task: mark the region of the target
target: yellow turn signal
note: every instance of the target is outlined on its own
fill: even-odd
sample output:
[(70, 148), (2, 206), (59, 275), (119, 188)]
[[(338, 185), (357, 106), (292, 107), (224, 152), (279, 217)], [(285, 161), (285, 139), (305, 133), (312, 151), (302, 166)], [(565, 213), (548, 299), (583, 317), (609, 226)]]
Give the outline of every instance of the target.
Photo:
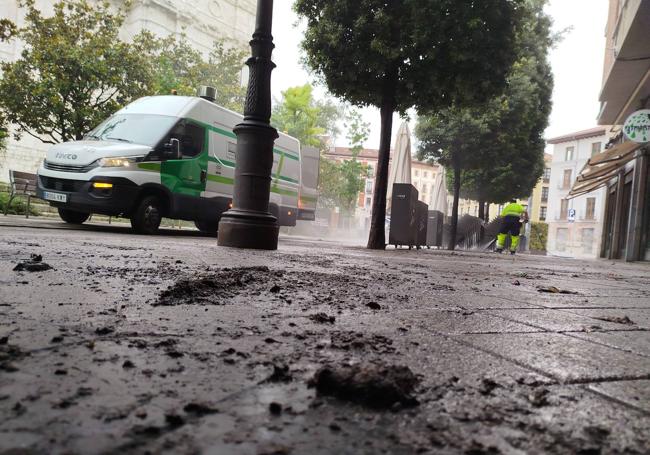
[(109, 183), (107, 183), (95, 182), (94, 184), (93, 182), (93, 187), (97, 189), (109, 189), (113, 188), (113, 184)]

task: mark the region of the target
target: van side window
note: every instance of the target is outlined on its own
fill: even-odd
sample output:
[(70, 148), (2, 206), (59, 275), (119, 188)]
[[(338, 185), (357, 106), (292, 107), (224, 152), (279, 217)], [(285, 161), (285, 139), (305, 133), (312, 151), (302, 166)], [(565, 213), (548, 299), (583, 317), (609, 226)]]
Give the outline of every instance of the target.
[(173, 128), (165, 142), (166, 143), (170, 142), (171, 139), (178, 139), (180, 143), (180, 147), (183, 158), (192, 158), (200, 154), (203, 150), (205, 138), (205, 128), (186, 121), (181, 121)]

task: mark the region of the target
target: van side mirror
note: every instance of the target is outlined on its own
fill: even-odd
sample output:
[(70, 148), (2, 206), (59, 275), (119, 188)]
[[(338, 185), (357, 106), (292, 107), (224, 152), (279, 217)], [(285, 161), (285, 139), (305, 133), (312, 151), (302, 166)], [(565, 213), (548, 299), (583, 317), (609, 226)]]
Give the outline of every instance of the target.
[(180, 141), (175, 138), (171, 138), (169, 143), (166, 143), (163, 148), (163, 158), (170, 160), (178, 160), (182, 158), (180, 146)]

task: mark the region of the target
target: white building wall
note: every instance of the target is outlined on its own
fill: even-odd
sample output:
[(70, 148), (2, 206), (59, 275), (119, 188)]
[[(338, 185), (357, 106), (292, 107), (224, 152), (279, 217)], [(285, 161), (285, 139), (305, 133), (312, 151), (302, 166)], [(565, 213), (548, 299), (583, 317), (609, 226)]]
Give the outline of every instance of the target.
[[(255, 22), (256, 0), (141, 0), (134, 3), (126, 19), (120, 34), (121, 38), (127, 41), (144, 29), (160, 36), (184, 33), (197, 49), (207, 54), (216, 40), (221, 39), (229, 46), (246, 49), (254, 28)], [(28, 172), (35, 172), (43, 158), (49, 145), (24, 133), (20, 141), (9, 138), (5, 156), (0, 156), (0, 181), (8, 181), (8, 169)], [(19, 26), (24, 25), (25, 10), (18, 7), (19, 0), (0, 0), (0, 17), (10, 19)], [(12, 61), (18, 58), (23, 48), (21, 43), (14, 41), (8, 43), (0, 42), (0, 61)], [(36, 6), (46, 14), (51, 13), (54, 0), (36, 0)], [(112, 0), (115, 6), (125, 3), (120, 0)]]
[[(561, 201), (566, 198), (578, 174), (591, 156), (593, 143), (600, 142), (602, 151), (610, 136), (602, 135), (574, 141), (569, 141), (554, 145), (553, 160), (551, 166), (547, 220), (549, 226), (547, 250), (550, 255), (579, 258), (599, 258), (605, 211), (606, 190), (603, 188), (568, 201), (567, 212), (572, 209), (576, 210), (575, 222), (568, 221), (568, 212), (562, 220)], [(594, 219), (587, 219), (587, 202), (588, 198), (595, 198), (595, 206)], [(568, 169), (572, 170), (570, 188), (563, 188), (564, 171)], [(574, 160), (565, 161), (566, 147), (574, 147)]]

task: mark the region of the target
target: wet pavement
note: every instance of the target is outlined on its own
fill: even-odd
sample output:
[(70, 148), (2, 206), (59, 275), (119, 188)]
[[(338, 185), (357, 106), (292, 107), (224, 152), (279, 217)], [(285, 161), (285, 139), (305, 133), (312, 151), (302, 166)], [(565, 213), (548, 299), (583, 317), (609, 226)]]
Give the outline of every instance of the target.
[[(521, 255), (516, 257), (427, 250), (371, 252), (359, 247), (284, 236), (277, 252), (247, 252), (216, 247), (216, 240), (173, 230), (156, 237), (135, 236), (122, 227), (93, 227), (82, 230), (57, 229), (63, 225), (4, 218), (0, 224), (0, 454), (387, 454), (648, 453), (650, 449), (650, 265), (603, 261), (590, 262)], [(45, 263), (53, 268), (38, 267), (13, 270), (19, 264)]]

